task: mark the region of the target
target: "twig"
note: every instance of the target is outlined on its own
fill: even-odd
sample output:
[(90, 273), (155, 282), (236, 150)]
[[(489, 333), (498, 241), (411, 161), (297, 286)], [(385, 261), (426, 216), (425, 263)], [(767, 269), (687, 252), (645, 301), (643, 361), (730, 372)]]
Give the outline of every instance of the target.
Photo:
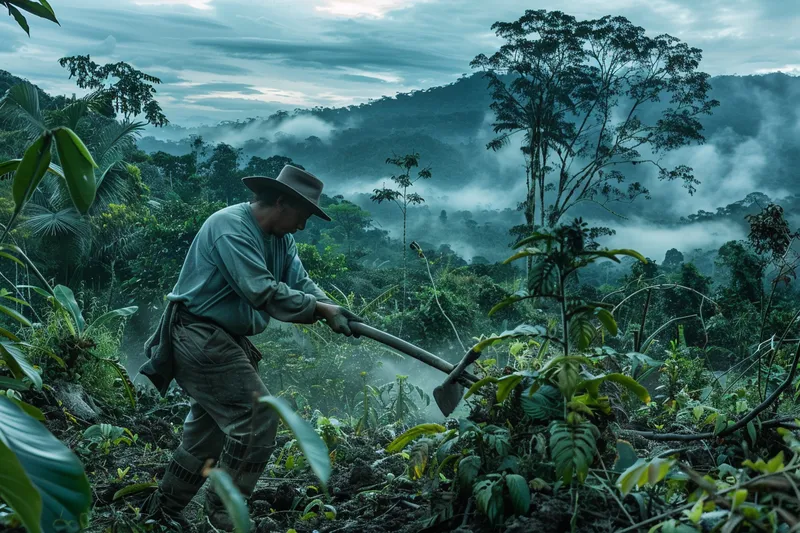
[(433, 290), (434, 297), (437, 305), (442, 314), (450, 325), (459, 343), (464, 351), (466, 351), (466, 347), (461, 340), (456, 327), (444, 310), (438, 298), (438, 290), (431, 272), (429, 262), (422, 250), (418, 245), (414, 248), (415, 241), (411, 246), (425, 262)]
[(798, 344), (789, 374), (782, 384), (768, 397), (746, 415), (733, 425), (717, 433), (712, 432), (691, 434), (682, 434), (632, 431), (643, 437), (652, 440), (665, 440), (688, 441), (709, 439), (728, 435), (744, 427), (753, 419), (775, 402), (782, 393), (791, 385), (797, 370), (798, 362), (800, 362), (800, 344)]
[[(717, 308), (721, 307), (715, 301), (698, 291), (690, 287), (677, 284), (660, 284), (656, 285), (651, 285), (635, 291), (616, 304), (612, 311), (612, 314), (627, 301), (637, 294), (646, 290), (657, 289), (679, 288), (693, 292), (701, 297), (702, 299), (707, 300), (713, 304)], [(603, 300), (605, 300), (604, 296)]]
[[(610, 495), (615, 501), (623, 512), (631, 524), (634, 524), (635, 522), (631, 516), (625, 508), (622, 502), (616, 495), (614, 490), (608, 486), (602, 478), (593, 472), (592, 474), (603, 486), (606, 490), (606, 493)], [(603, 467), (605, 471), (605, 466), (603, 466)]]

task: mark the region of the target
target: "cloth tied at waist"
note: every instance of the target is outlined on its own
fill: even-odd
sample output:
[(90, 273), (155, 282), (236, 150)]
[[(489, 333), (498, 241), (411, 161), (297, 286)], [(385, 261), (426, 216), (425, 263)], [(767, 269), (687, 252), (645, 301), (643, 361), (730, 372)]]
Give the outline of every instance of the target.
[(202, 323), (209, 324), (224, 331), (244, 350), (253, 366), (257, 366), (258, 362), (263, 358), (262, 354), (246, 336), (232, 334), (213, 321), (190, 313), (181, 302), (169, 302), (154, 333), (146, 342), (144, 346), (144, 352), (148, 359), (139, 370), (139, 373), (148, 377), (161, 395), (165, 396), (174, 377), (174, 367), (172, 333), (176, 322), (184, 326), (193, 323)]

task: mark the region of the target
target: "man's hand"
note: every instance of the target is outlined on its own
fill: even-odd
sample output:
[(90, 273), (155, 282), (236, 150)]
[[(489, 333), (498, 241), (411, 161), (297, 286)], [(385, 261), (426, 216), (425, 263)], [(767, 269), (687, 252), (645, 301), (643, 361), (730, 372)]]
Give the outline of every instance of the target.
[(353, 335), (348, 322), (363, 322), (362, 318), (348, 310), (338, 305), (317, 302), (315, 312), (318, 317), (325, 320), (327, 324), (334, 332), (343, 334), (347, 336)]

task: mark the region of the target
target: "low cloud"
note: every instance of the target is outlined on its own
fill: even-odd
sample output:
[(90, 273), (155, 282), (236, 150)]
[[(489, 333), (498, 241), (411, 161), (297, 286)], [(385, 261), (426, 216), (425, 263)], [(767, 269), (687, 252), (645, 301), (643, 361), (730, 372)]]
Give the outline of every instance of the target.
[(646, 219), (637, 217), (620, 222), (614, 226), (616, 235), (601, 238), (601, 244), (610, 248), (625, 248), (634, 249), (645, 256), (661, 262), (667, 250), (675, 248), (685, 253), (699, 248), (704, 249), (717, 249), (730, 240), (736, 240), (746, 238), (746, 233), (742, 227), (724, 222), (708, 222), (691, 224), (667, 226), (654, 224)]

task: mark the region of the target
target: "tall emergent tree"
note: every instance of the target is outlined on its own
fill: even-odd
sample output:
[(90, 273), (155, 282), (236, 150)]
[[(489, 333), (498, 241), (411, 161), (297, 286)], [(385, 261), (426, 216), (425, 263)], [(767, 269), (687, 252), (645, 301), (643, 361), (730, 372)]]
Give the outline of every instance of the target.
[[(122, 114), (126, 120), (143, 113), (147, 122), (157, 127), (165, 125), (169, 123), (159, 104), (154, 98), (156, 91), (153, 85), (162, 83), (160, 79), (140, 71), (125, 62), (111, 63), (101, 66), (91, 60), (89, 55), (83, 56), (79, 55), (59, 58), (59, 64), (70, 71), (70, 78), (76, 76), (76, 84), (80, 87), (99, 91), (106, 100), (109, 107), (118, 113)], [(110, 78), (116, 78), (117, 82), (106, 84), (106, 80)]]
[(409, 190), (419, 179), (428, 179), (432, 177), (430, 167), (423, 168), (418, 171), (416, 177), (411, 178), (411, 169), (418, 167), (420, 154), (414, 153), (402, 156), (386, 158), (386, 163), (397, 166), (402, 172), (396, 175), (392, 175), (390, 179), (397, 184), (398, 189), (383, 188), (374, 190), (371, 200), (380, 204), (385, 201), (393, 201), (402, 212), (403, 220), (403, 308), (405, 312), (406, 298), (406, 284), (407, 276), (406, 268), (407, 246), (407, 222), (408, 206), (424, 203), (424, 199), (420, 195)]
[(661, 180), (681, 180), (691, 195), (699, 181), (694, 177), (692, 169), (682, 164), (671, 169), (662, 162), (665, 152), (704, 140), (699, 116), (710, 113), (719, 103), (709, 98), (708, 74), (698, 71), (702, 52), (666, 34), (648, 38), (644, 30), (622, 17), (607, 16), (596, 20), (580, 21), (559, 11), (528, 10), (517, 22), (496, 22), (491, 28), (506, 42), (493, 56), (477, 55), (470, 66), (484, 70), (494, 100), (490, 107), (495, 113), (494, 132), (499, 135), (486, 146), (494, 151), (504, 146), (515, 133), (523, 132), (522, 150), (527, 162), (527, 195), (519, 207), (524, 210), (528, 234), (537, 226), (553, 228), (572, 206), (587, 201), (605, 206), (613, 201), (631, 201), (642, 194), (649, 198), (649, 191), (638, 181), (623, 186), (633, 165), (650, 165)]

